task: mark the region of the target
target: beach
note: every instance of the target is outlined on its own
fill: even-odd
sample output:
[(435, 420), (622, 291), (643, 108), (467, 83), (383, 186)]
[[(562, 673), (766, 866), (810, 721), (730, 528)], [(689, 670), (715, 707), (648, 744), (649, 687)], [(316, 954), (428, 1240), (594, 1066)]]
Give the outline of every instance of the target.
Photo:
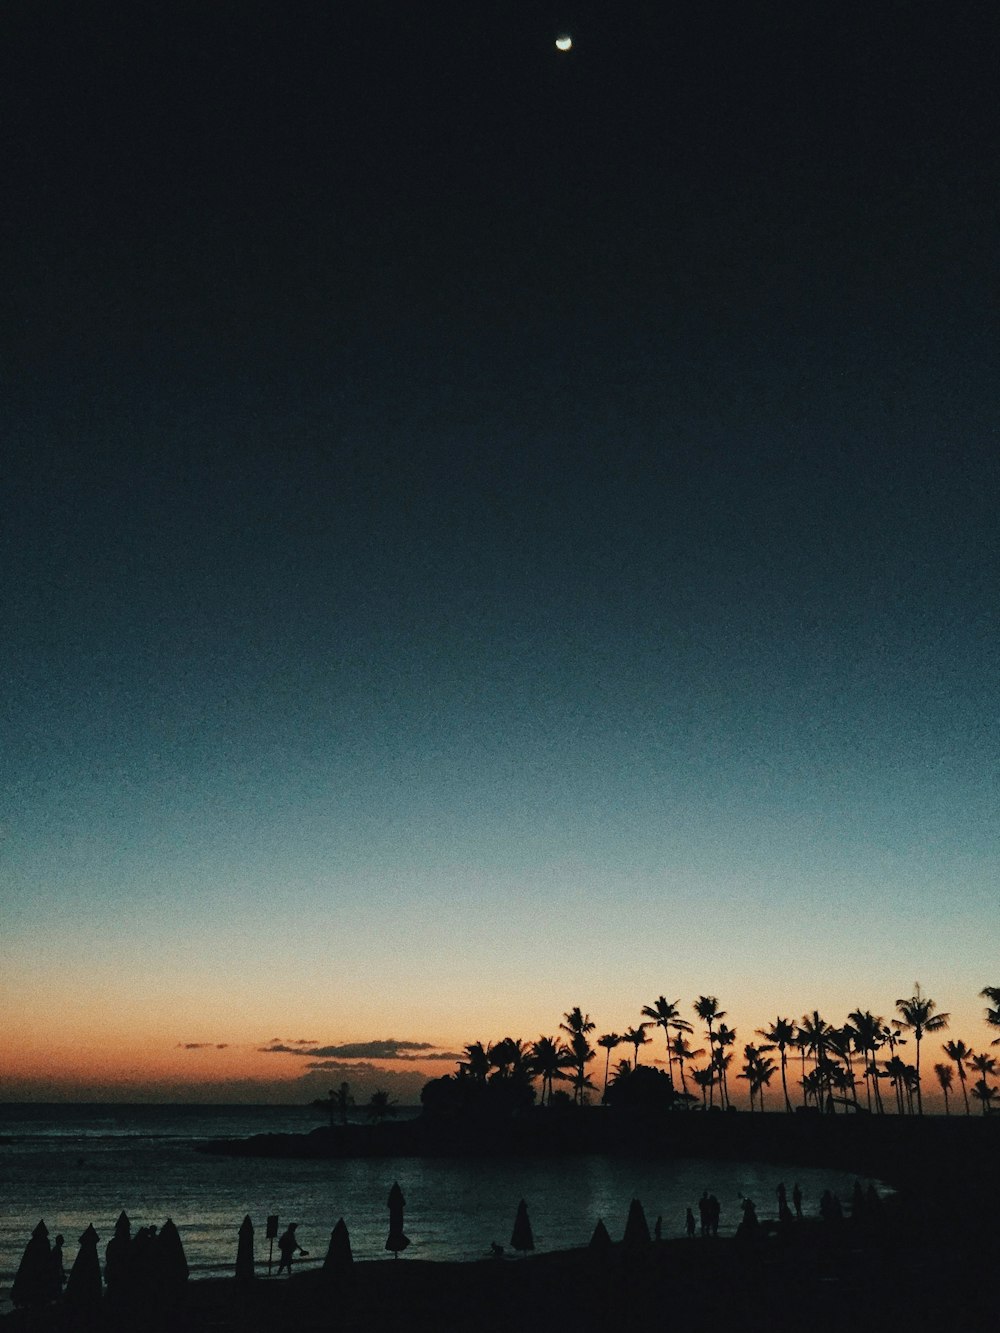
[[(348, 1273), (333, 1278), (317, 1269), (239, 1283), (231, 1276), (188, 1281), (172, 1303), (142, 1301), (126, 1314), (105, 1302), (92, 1324), (64, 1306), (12, 1311), (0, 1323), (5, 1330), (135, 1329), (293, 1331), (326, 1328), (487, 1330), (565, 1327), (584, 1329), (665, 1327), (718, 1328), (735, 1322), (741, 1329), (927, 1329), (956, 1321), (966, 1330), (995, 1328), (1000, 1239), (997, 1211), (999, 1124), (986, 1119), (854, 1121), (844, 1117), (835, 1125), (821, 1122), (808, 1130), (813, 1153), (855, 1151), (883, 1149), (883, 1174), (898, 1190), (865, 1215), (852, 1218), (849, 1201), (842, 1218), (823, 1222), (813, 1216), (781, 1226), (767, 1220), (753, 1234), (612, 1245), (516, 1255), (465, 1263), (386, 1257), (353, 1263)], [(792, 1119), (742, 1116), (719, 1126), (720, 1137), (745, 1149), (748, 1142), (802, 1131)]]

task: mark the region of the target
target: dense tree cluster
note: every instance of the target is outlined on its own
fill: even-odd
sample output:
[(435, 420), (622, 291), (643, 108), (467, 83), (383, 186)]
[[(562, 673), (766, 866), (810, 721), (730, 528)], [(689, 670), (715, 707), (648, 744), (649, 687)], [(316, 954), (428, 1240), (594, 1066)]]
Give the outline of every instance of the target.
[[(596, 1024), (577, 1006), (565, 1013), (556, 1036), (541, 1036), (531, 1044), (509, 1036), (492, 1045), (476, 1042), (466, 1046), (456, 1072), (425, 1085), (421, 1100), (427, 1109), (512, 1113), (533, 1106), (583, 1105), (598, 1088), (591, 1073), (599, 1047), (605, 1054), (599, 1099), (608, 1105), (659, 1107), (665, 1109), (730, 1109), (732, 1077), (747, 1084), (750, 1110), (765, 1109), (765, 1094), (778, 1074), (784, 1108), (790, 1112), (798, 1105), (831, 1113), (839, 1110), (923, 1114), (921, 1059), (923, 1041), (948, 1027), (949, 1018), (915, 983), (913, 995), (895, 1000), (896, 1016), (888, 1020), (867, 1010), (852, 1011), (840, 1027), (829, 1023), (815, 1009), (798, 1020), (778, 1016), (743, 1046), (743, 1067), (732, 1071), (737, 1034), (715, 996), (699, 995), (692, 1004), (693, 1016), (703, 1025), (705, 1045), (695, 1047), (694, 1024), (681, 1013), (680, 1002), (661, 996), (641, 1008), (639, 1021), (623, 1033), (609, 1032), (592, 1038)], [(971, 1112), (970, 1095), (985, 1115), (999, 1108), (998, 1057), (974, 1051), (961, 1040), (948, 1040), (940, 1047), (947, 1059), (933, 1066), (948, 1111), (956, 1073), (966, 1115)], [(989, 1002), (984, 1018), (989, 1029), (1000, 1029), (1000, 987), (985, 987), (980, 994)], [(652, 1042), (647, 1029), (660, 1031), (665, 1069), (642, 1063), (641, 1050)], [(611, 1067), (611, 1051), (631, 1044), (634, 1054)], [(912, 1042), (914, 1059), (908, 1064), (901, 1050)]]

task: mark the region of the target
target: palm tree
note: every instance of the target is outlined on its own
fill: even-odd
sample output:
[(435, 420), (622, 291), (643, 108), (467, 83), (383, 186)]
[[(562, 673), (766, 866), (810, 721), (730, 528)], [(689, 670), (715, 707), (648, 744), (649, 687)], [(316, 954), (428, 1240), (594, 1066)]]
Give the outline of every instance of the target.
[(602, 1101), (606, 1099), (609, 1075), (610, 1053), (625, 1039), (617, 1033), (606, 1033), (597, 1038), (597, 1045), (606, 1050), (606, 1065)]
[(484, 1083), (488, 1076), (491, 1064), (488, 1046), (484, 1046), (482, 1042), (476, 1042), (466, 1046), (463, 1050), (465, 1060), (459, 1062), (459, 1075), (470, 1078), (475, 1081)]
[(673, 1055), (670, 1032), (688, 1032), (692, 1030), (691, 1024), (681, 1017), (678, 1006), (681, 1001), (669, 1002), (661, 994), (653, 1004), (644, 1006), (641, 1011), (643, 1017), (651, 1020), (654, 1025), (663, 1029), (668, 1059), (668, 1074), (673, 1084)]
[(919, 983), (915, 983), (913, 997), (896, 999), (896, 1007), (901, 1017), (892, 1021), (894, 1027), (898, 1030), (912, 1031), (916, 1042), (916, 1088), (918, 1113), (922, 1115), (922, 1102), (920, 1072), (920, 1045), (925, 1032), (936, 1032), (947, 1028), (949, 1017), (947, 1013), (935, 1014), (936, 1001), (922, 995)]
[(722, 1103), (727, 1107), (730, 1103), (727, 1072), (732, 1059), (732, 1053), (727, 1054), (727, 1048), (735, 1043), (736, 1031), (721, 1022), (715, 1034), (716, 1048), (716, 1064), (720, 1074), (720, 1096)]
[(950, 1114), (949, 1099), (949, 1094), (951, 1089), (953, 1077), (953, 1069), (950, 1064), (936, 1063), (934, 1066), (934, 1072), (944, 1094), (945, 1102), (946, 1115)]
[(970, 1058), (971, 1067), (983, 1077), (996, 1075), (997, 1071), (997, 1059), (995, 1057), (985, 1054), (973, 1055)]
[(651, 1039), (645, 1034), (645, 1025), (641, 1024), (637, 1027), (629, 1028), (622, 1036), (623, 1041), (633, 1044), (635, 1051), (635, 1059), (634, 1063), (636, 1067), (639, 1065), (639, 1049), (642, 1044), (649, 1044)]
[(680, 1068), (683, 1094), (687, 1095), (687, 1087), (685, 1073), (686, 1061), (698, 1058), (705, 1054), (704, 1048), (693, 1050), (684, 1033), (678, 1032), (672, 1040), (672, 1053)]
[(817, 1077), (813, 1082), (817, 1098), (817, 1105), (821, 1106), (825, 1092), (829, 1092), (827, 1073), (829, 1065), (829, 1053), (832, 1047), (835, 1030), (814, 1010), (812, 1015), (804, 1015), (798, 1027), (798, 1042), (804, 1055), (807, 1051), (813, 1056), (815, 1073)]
[(711, 1061), (704, 1069), (692, 1069), (692, 1078), (696, 1086), (701, 1089), (703, 1109), (706, 1109), (709, 1103), (707, 1094), (710, 1095), (717, 1074), (714, 1065)]
[(865, 1065), (865, 1076), (868, 1110), (871, 1106), (873, 1089), (876, 1108), (879, 1113), (883, 1112), (879, 1088), (876, 1061), (876, 1054), (883, 1044), (884, 1020), (881, 1016), (875, 1016), (869, 1011), (858, 1011), (849, 1014), (848, 1018), (853, 1030), (853, 1041), (856, 1049), (862, 1054)]
[(551, 1103), (554, 1078), (565, 1078), (564, 1072), (572, 1058), (570, 1053), (564, 1044), (551, 1037), (540, 1036), (532, 1045), (529, 1060), (532, 1074), (541, 1079), (541, 1105), (546, 1104), (546, 1090)]
[(572, 1037), (579, 1035), (585, 1035), (594, 1030), (596, 1025), (589, 1019), (589, 1015), (583, 1014), (579, 1005), (563, 1015), (563, 1021), (560, 1025), (560, 1030), (565, 1032)]
[(942, 1049), (948, 1058), (955, 1064), (962, 1089), (966, 1115), (970, 1114), (969, 1104), (966, 1083), (965, 1063), (973, 1057), (973, 1051), (961, 1040), (956, 1039), (943, 1043)]
[[(1000, 1029), (1000, 986), (996, 987), (987, 986), (980, 992), (980, 996), (989, 1000), (994, 1007), (986, 1007), (986, 1022), (988, 1026)], [(1000, 1035), (990, 1043), (995, 1046), (1000, 1044)]]
[(795, 1039), (795, 1029), (793, 1020), (777, 1017), (769, 1029), (756, 1029), (756, 1035), (763, 1037), (772, 1047), (778, 1050), (780, 1058), (780, 1071), (786, 1111), (791, 1112), (792, 1108), (788, 1093), (786, 1071), (787, 1060), (786, 1049), (793, 1044)]
[(972, 1096), (981, 1103), (983, 1115), (991, 1113), (993, 1100), (997, 1095), (996, 1087), (988, 1083), (984, 1076), (972, 1086)]
[(583, 1032), (574, 1035), (569, 1044), (569, 1057), (568, 1066), (574, 1070), (572, 1077), (574, 1092), (574, 1098), (578, 1105), (583, 1104), (585, 1090), (594, 1089), (594, 1085), (587, 1075), (586, 1066), (596, 1055)]
[(883, 1065), (885, 1076), (890, 1079), (896, 1096), (898, 1114), (903, 1115), (905, 1111), (904, 1090), (907, 1066), (901, 1057), (893, 1054)]
[[(694, 1002), (693, 1007), (697, 1017), (706, 1023), (709, 1045), (710, 1067), (714, 1058), (715, 1033), (713, 1027), (714, 1023), (723, 1019), (727, 1015), (719, 1007), (719, 1002), (716, 997), (702, 995)], [(709, 1105), (713, 1105), (714, 1080), (708, 1084), (709, 1096)]]
[(389, 1093), (383, 1090), (375, 1090), (366, 1106), (367, 1115), (372, 1121), (377, 1122), (396, 1115), (396, 1101), (390, 1097)]

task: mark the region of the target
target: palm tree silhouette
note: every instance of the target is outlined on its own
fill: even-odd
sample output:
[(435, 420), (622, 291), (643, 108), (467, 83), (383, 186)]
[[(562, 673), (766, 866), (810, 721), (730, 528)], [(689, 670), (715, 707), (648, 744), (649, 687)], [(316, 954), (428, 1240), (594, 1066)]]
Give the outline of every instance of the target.
[(551, 1103), (554, 1078), (565, 1078), (564, 1070), (570, 1066), (572, 1055), (564, 1044), (551, 1037), (540, 1036), (532, 1045), (529, 1061), (532, 1074), (540, 1078), (542, 1087), (541, 1105), (546, 1105), (546, 1092)]
[(715, 1066), (711, 1061), (704, 1069), (692, 1069), (692, 1078), (695, 1084), (701, 1089), (703, 1110), (709, 1105), (709, 1098), (716, 1076)]
[(852, 1026), (854, 1047), (862, 1054), (865, 1066), (865, 1078), (868, 1107), (871, 1111), (873, 1091), (876, 1108), (879, 1113), (883, 1112), (878, 1080), (876, 1054), (883, 1044), (884, 1020), (881, 1016), (875, 1016), (869, 1011), (858, 1010), (849, 1014), (848, 1019)]
[(602, 1101), (606, 1099), (609, 1075), (610, 1053), (625, 1039), (617, 1033), (606, 1033), (597, 1038), (597, 1045), (606, 1050), (606, 1065), (602, 1097)]
[(970, 1110), (966, 1085), (965, 1063), (973, 1057), (973, 1051), (962, 1041), (956, 1039), (943, 1043), (942, 1049), (948, 1058), (955, 1064), (963, 1093), (966, 1115), (970, 1114)]
[[(994, 1007), (986, 1007), (986, 1022), (988, 1026), (1000, 1029), (1000, 986), (996, 987), (986, 986), (980, 993), (981, 997), (989, 1000)], [(990, 1043), (994, 1046), (1000, 1045), (1000, 1035)]]
[(780, 1071), (786, 1111), (791, 1112), (792, 1108), (788, 1093), (786, 1073), (787, 1058), (786, 1053), (787, 1048), (793, 1044), (795, 1039), (795, 1029), (793, 1020), (777, 1017), (768, 1029), (756, 1029), (756, 1035), (763, 1037), (771, 1045), (772, 1049), (777, 1049), (780, 1057)]
[(673, 1053), (671, 1043), (671, 1031), (678, 1033), (691, 1032), (693, 1026), (680, 1016), (679, 1005), (680, 1001), (668, 1002), (662, 994), (653, 1004), (644, 1006), (641, 1011), (643, 1017), (651, 1020), (654, 1025), (663, 1029), (668, 1061), (668, 1076), (673, 1084)]
[(491, 1067), (489, 1048), (479, 1041), (466, 1046), (463, 1050), (465, 1060), (459, 1062), (459, 1072), (460, 1076), (468, 1077), (477, 1082), (485, 1083)]
[(949, 1017), (947, 1013), (935, 1014), (936, 1001), (922, 995), (918, 981), (914, 987), (914, 995), (909, 998), (896, 999), (896, 1006), (901, 1018), (892, 1020), (894, 1027), (898, 1030), (912, 1031), (916, 1044), (916, 1088), (918, 1113), (923, 1114), (920, 1072), (920, 1048), (924, 1032), (936, 1032), (947, 1028)]
[(989, 1084), (984, 1076), (972, 1086), (972, 1096), (982, 1104), (982, 1113), (986, 1115), (992, 1112), (992, 1102), (997, 1096), (997, 1090), (995, 1086)]
[[(709, 1043), (709, 1063), (711, 1068), (714, 1059), (715, 1049), (715, 1035), (713, 1024), (721, 1020), (726, 1016), (725, 1011), (720, 1011), (718, 998), (712, 996), (701, 995), (697, 998), (693, 1005), (694, 1011), (699, 1019), (706, 1023)], [(714, 1079), (708, 1084), (709, 1098), (709, 1105), (713, 1105), (714, 1095)]]
[(680, 1069), (683, 1093), (687, 1097), (687, 1086), (685, 1074), (685, 1066), (687, 1061), (698, 1058), (705, 1054), (704, 1048), (693, 1050), (684, 1033), (678, 1032), (672, 1042), (672, 1053), (677, 1062)]
[(797, 1039), (804, 1056), (807, 1051), (813, 1056), (815, 1077), (810, 1086), (815, 1093), (818, 1107), (822, 1105), (824, 1094), (829, 1094), (829, 1055), (834, 1037), (835, 1030), (814, 1010), (811, 1015), (804, 1015), (798, 1026)]
[(576, 1006), (563, 1016), (564, 1020), (559, 1029), (570, 1035), (569, 1049), (572, 1058), (570, 1066), (576, 1071), (573, 1076), (574, 1098), (577, 1104), (582, 1104), (584, 1091), (595, 1087), (587, 1075), (585, 1066), (593, 1058), (595, 1053), (587, 1040), (587, 1034), (595, 1029), (595, 1023)]
[(939, 1083), (944, 1094), (946, 1115), (950, 1114), (949, 1095), (951, 1089), (954, 1071), (950, 1064), (936, 1063), (933, 1068)]
[(728, 1107), (730, 1103), (728, 1084), (728, 1068), (732, 1060), (732, 1053), (727, 1053), (727, 1048), (735, 1044), (736, 1030), (721, 1022), (715, 1034), (716, 1048), (716, 1063), (720, 1076), (720, 1096), (721, 1104)]
[(639, 1049), (642, 1044), (649, 1044), (651, 1039), (645, 1034), (645, 1025), (641, 1024), (637, 1027), (629, 1028), (622, 1036), (623, 1041), (633, 1044), (635, 1051), (635, 1058), (634, 1063), (637, 1068), (639, 1064)]

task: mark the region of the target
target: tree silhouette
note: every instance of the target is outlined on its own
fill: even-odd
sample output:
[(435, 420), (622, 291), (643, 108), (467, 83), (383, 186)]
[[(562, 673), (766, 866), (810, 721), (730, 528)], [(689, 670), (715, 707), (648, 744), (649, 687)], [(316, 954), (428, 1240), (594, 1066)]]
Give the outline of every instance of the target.
[(673, 1054), (671, 1040), (671, 1031), (679, 1034), (692, 1031), (692, 1025), (680, 1016), (679, 1001), (668, 1002), (662, 994), (654, 1003), (643, 1007), (641, 1013), (643, 1017), (651, 1020), (653, 1024), (663, 1030), (668, 1060), (668, 1075), (673, 1083)]
[[(985, 1014), (985, 1022), (992, 1028), (1000, 1029), (1000, 986), (996, 987), (987, 986), (980, 992), (980, 996), (989, 1000), (994, 1007), (987, 1007)], [(1000, 1036), (991, 1041), (991, 1045), (1000, 1045)]]
[(633, 1044), (635, 1051), (635, 1065), (638, 1066), (639, 1062), (639, 1049), (642, 1044), (650, 1044), (650, 1039), (645, 1033), (645, 1025), (641, 1024), (637, 1027), (629, 1028), (622, 1036), (623, 1041)]
[[(697, 1017), (706, 1023), (709, 1043), (709, 1053), (710, 1067), (714, 1059), (715, 1049), (715, 1040), (714, 1023), (721, 1021), (726, 1015), (725, 1011), (720, 1010), (718, 998), (712, 996), (700, 995), (694, 1003), (693, 1007)], [(708, 1087), (709, 1097), (709, 1105), (713, 1105), (714, 1095), (714, 1078)]]
[(955, 1064), (962, 1090), (966, 1115), (970, 1114), (970, 1110), (966, 1085), (966, 1077), (965, 1064), (973, 1057), (973, 1051), (962, 1041), (956, 1039), (943, 1043), (942, 1049), (947, 1057)]
[(465, 1047), (463, 1053), (467, 1059), (459, 1063), (459, 1075), (468, 1077), (477, 1082), (485, 1083), (491, 1067), (489, 1051), (481, 1042), (475, 1042)]
[(683, 1032), (678, 1032), (674, 1037), (672, 1043), (672, 1051), (680, 1069), (682, 1086), (682, 1090), (685, 1096), (688, 1096), (685, 1072), (686, 1063), (690, 1060), (699, 1058), (706, 1053), (704, 1048), (692, 1049), (690, 1044)]
[(848, 1016), (849, 1021), (852, 1026), (854, 1047), (863, 1055), (868, 1110), (872, 1110), (872, 1100), (873, 1094), (876, 1108), (882, 1114), (883, 1109), (879, 1087), (876, 1055), (884, 1040), (884, 1019), (880, 1016), (875, 1016), (869, 1011), (852, 1011)]
[(540, 1036), (532, 1045), (530, 1059), (532, 1073), (541, 1079), (542, 1091), (541, 1104), (546, 1105), (546, 1092), (550, 1103), (554, 1079), (565, 1077), (564, 1070), (569, 1066), (570, 1054), (564, 1044), (551, 1037)]
[(936, 1063), (933, 1068), (941, 1088), (944, 1094), (946, 1115), (950, 1113), (949, 1098), (954, 1072), (951, 1064)]
[(389, 1117), (394, 1117), (396, 1113), (396, 1102), (392, 1099), (387, 1091), (381, 1090), (375, 1090), (366, 1106), (366, 1112), (370, 1120), (377, 1123)]
[(606, 1099), (608, 1085), (610, 1056), (611, 1052), (625, 1039), (617, 1033), (606, 1033), (597, 1038), (597, 1045), (606, 1051), (606, 1064), (602, 1100)]
[(772, 1048), (779, 1051), (781, 1079), (786, 1111), (790, 1112), (793, 1110), (788, 1093), (786, 1072), (787, 1058), (786, 1051), (795, 1042), (795, 1027), (791, 1019), (776, 1017), (769, 1029), (756, 1029), (756, 1035), (763, 1037)]
[(936, 1032), (947, 1028), (949, 1016), (947, 1013), (935, 1014), (936, 1002), (928, 997), (923, 996), (919, 983), (915, 983), (913, 997), (896, 999), (896, 1006), (901, 1018), (892, 1020), (894, 1027), (898, 1030), (912, 1031), (916, 1044), (916, 1089), (918, 1113), (923, 1114), (920, 1071), (920, 1051), (922, 1039), (925, 1032)]

